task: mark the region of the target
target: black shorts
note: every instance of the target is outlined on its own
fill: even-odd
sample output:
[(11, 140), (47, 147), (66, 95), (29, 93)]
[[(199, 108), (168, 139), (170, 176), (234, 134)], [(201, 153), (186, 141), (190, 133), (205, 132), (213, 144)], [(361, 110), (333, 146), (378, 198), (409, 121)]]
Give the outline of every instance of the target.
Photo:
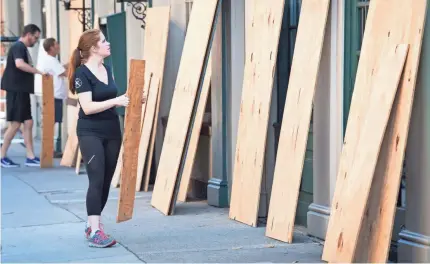
[(7, 117), (7, 121), (12, 122), (18, 122), (22, 123), (27, 120), (31, 120), (32, 118), (31, 111), (31, 107), (30, 94), (25, 92), (21, 92), (7, 91), (6, 96), (6, 105)]
[(63, 113), (63, 100), (61, 99), (56, 99), (55, 97), (55, 122), (58, 123), (62, 123)]

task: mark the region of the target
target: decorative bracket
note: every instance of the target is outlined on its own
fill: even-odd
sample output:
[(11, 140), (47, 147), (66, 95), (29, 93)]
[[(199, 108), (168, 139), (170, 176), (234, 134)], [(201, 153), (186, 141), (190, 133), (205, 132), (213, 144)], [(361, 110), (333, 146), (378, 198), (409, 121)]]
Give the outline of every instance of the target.
[(145, 29), (146, 23), (145, 21), (147, 8), (148, 6), (148, 0), (117, 0), (117, 2), (121, 2), (122, 3), (126, 2), (129, 7), (131, 4), (132, 9), (132, 13), (134, 17), (138, 20), (140, 20), (142, 24), (140, 28)]
[(71, 2), (72, 2), (76, 0), (59, 0), (57, 1), (63, 2), (64, 6), (67, 11), (71, 10), (76, 11), (78, 16), (78, 20), (80, 21), (83, 26), (83, 31), (87, 30), (92, 28), (92, 22), (91, 17), (92, 11), (91, 13), (91, 8), (86, 8), (85, 1), (86, 0), (82, 0), (82, 8), (79, 8), (71, 7)]

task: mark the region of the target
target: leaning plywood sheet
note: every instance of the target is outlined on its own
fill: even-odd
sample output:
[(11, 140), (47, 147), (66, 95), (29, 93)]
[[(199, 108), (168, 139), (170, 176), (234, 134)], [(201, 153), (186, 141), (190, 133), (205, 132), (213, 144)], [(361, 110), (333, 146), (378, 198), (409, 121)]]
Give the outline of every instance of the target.
[(123, 164), (121, 172), (122, 176), (120, 186), (118, 211), (117, 218), (117, 222), (127, 221), (132, 218), (135, 196), (135, 189), (137, 172), (138, 154), (139, 145), (135, 143), (140, 140), (141, 130), (142, 100), (145, 78), (145, 61), (132, 59), (130, 62), (130, 79), (127, 94), (130, 99), (130, 103), (126, 110), (125, 117), (124, 135), (123, 142)]
[(194, 121), (192, 116), (195, 109), (195, 100), (199, 95), (199, 90), (202, 85), (202, 78), (209, 54), (209, 47), (210, 41), (213, 35), (213, 28), (214, 22), (219, 5), (219, 0), (198, 0), (194, 1), (186, 36), (170, 111), (169, 116), (169, 121), (167, 126), (158, 168), (156, 180), (153, 192), (151, 204), (163, 213), (167, 215), (171, 213), (171, 208), (178, 177), (178, 171), (183, 160), (183, 154), (189, 132), (189, 127)]
[[(392, 105), (385, 106), (383, 101), (377, 101), (376, 93), (381, 90), (385, 90), (386, 99), (390, 97), (392, 91), (391, 86), (398, 84), (398, 76), (402, 72), (398, 70), (399, 52), (394, 55), (386, 52), (394, 49), (398, 43), (406, 42), (403, 37), (409, 29), (410, 22), (403, 16), (395, 16), (392, 10), (398, 7), (391, 5), (388, 12), (383, 7), (387, 6), (385, 1), (371, 1), (356, 79), (342, 153), (340, 159), (336, 186), (332, 203), (332, 208), (323, 255), (323, 259), (327, 261), (340, 261), (351, 262), (354, 256), (365, 208), (369, 194), (377, 159), (390, 112), (382, 108), (383, 104), (389, 111)], [(362, 160), (363, 145), (368, 154), (367, 164), (360, 168), (355, 166)], [(371, 132), (367, 131), (366, 127), (369, 123), (377, 118), (384, 120), (386, 116), (386, 121), (375, 124), (370, 128)], [(379, 104), (381, 108), (373, 112), (371, 109), (373, 104)], [(385, 77), (380, 74), (388, 71), (383, 67), (388, 67), (389, 74)], [(385, 78), (380, 85), (380, 77)], [(399, 7), (403, 5), (399, 2)], [(382, 131), (382, 135), (377, 134)], [(369, 157), (373, 156), (375, 160)]]
[(151, 75), (152, 79), (150, 83), (149, 92), (147, 100), (147, 107), (142, 128), (139, 150), (139, 161), (138, 165), (136, 191), (140, 191), (141, 189), (144, 172), (144, 169), (148, 154), (148, 149), (153, 128), (157, 104), (158, 95), (162, 86), (166, 57), (167, 43), (169, 31), (170, 11), (170, 6), (165, 7), (155, 7), (149, 8), (147, 12), (145, 36), (144, 55), (144, 59), (146, 62), (146, 76)]
[(276, 66), (279, 39), (284, 9), (284, 0), (253, 0), (253, 15), (248, 23), (251, 23), (246, 45), (246, 53), (243, 85), (235, 156), (229, 217), (246, 224), (253, 226), (257, 225), (257, 217), (259, 205), (261, 183), (270, 106), (272, 94), (273, 83)]
[(41, 168), (53, 167), (54, 140), (54, 127), (55, 123), (54, 116), (55, 109), (54, 108), (54, 85), (52, 76), (42, 76), (42, 92), (43, 94), (42, 99), (43, 103), (42, 112), (42, 121), (43, 125), (42, 132), (42, 137), (41, 160), (40, 164)]
[(179, 188), (177, 200), (181, 202), (185, 202), (186, 201), (189, 184), (193, 168), (195, 157), (200, 136), (201, 126), (202, 128), (203, 119), (210, 88), (212, 71), (211, 62), (210, 56), (208, 63), (201, 93), (199, 102), (198, 102), (195, 119), (195, 122), (191, 132), (190, 141), (187, 151), (187, 158), (185, 161)]
[(311, 116), (313, 99), (315, 92), (324, 40), (324, 36), (330, 0), (304, 0), (302, 4), (291, 71), (287, 92), (287, 96), (280, 135), (268, 216), (266, 235), (279, 240), (291, 243), (292, 239), (301, 179)]
[(336, 199), (329, 223), (324, 251), (333, 254), (331, 262), (352, 262), (353, 260), (366, 204), (379, 153), (385, 131), (403, 68), (408, 48), (407, 44), (401, 44), (397, 45), (391, 42), (392, 45), (388, 45), (382, 53), (381, 60), (375, 65), (373, 78), (371, 77), (371, 91), (369, 100), (366, 104), (366, 108), (362, 108), (359, 114), (363, 121), (358, 129), (359, 135), (357, 142), (357, 146), (353, 151), (352, 159), (348, 163), (347, 167), (340, 167), (337, 179), (341, 178), (344, 180), (342, 185), (337, 185), (336, 188), (341, 188), (335, 190)]
[(76, 160), (78, 145), (78, 138), (76, 133), (76, 129), (78, 120), (79, 108), (80, 110), (79, 105), (77, 106), (68, 105), (67, 108), (68, 120), (71, 120), (70, 125), (68, 129), (68, 137), (66, 143), (65, 149), (60, 163), (61, 166), (65, 166), (70, 167), (74, 166)]
[(423, 37), (427, 5), (427, 0), (416, 0), (403, 4), (391, 9), (392, 3), (387, 1), (379, 7), (383, 10), (390, 8), (392, 17), (399, 19), (410, 25), (402, 36), (401, 41), (410, 45), (407, 60), (397, 95), (393, 105), (390, 120), (388, 124), (382, 145), (371, 188), (366, 212), (363, 221), (354, 262), (375, 263), (387, 262), (391, 239), (402, 172), (404, 155), (408, 136), (409, 124), (412, 108)]

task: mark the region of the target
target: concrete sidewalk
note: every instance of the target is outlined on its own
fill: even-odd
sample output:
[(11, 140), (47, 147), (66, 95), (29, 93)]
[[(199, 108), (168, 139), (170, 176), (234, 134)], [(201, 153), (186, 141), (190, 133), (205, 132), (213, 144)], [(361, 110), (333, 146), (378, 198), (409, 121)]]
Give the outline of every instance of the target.
[[(84, 237), (84, 229), (86, 217), (85, 197), (88, 182), (86, 174), (76, 175), (74, 169), (59, 167), (59, 160), (56, 160), (56, 166), (52, 169), (29, 168), (1, 169), (1, 191), (2, 205), (1, 229), (2, 262), (53, 262), (60, 263), (69, 262), (126, 263), (149, 262), (191, 262), (195, 263), (208, 262), (280, 262), (284, 263), (299, 262), (321, 262), (322, 246), (299, 231), (295, 231), (295, 240), (293, 244), (282, 243), (264, 236), (265, 227), (253, 228), (228, 219), (228, 209), (222, 209), (209, 206), (204, 202), (195, 202), (177, 205), (174, 216), (164, 216), (150, 205), (151, 193), (137, 192), (133, 219), (119, 224), (115, 222), (118, 203), (118, 189), (112, 188), (109, 200), (102, 217), (107, 232), (117, 239), (119, 243), (115, 247), (104, 249), (89, 248)], [(13, 145), (8, 156), (23, 165), (25, 152), (21, 145)]]

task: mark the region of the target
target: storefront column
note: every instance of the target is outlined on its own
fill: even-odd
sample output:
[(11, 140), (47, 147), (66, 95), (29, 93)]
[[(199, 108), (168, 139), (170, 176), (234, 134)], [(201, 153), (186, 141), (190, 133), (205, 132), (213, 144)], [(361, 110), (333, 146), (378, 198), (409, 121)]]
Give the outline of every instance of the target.
[(339, 157), (341, 152), (342, 138), (342, 113), (343, 67), (343, 0), (332, 1), (327, 21), (326, 30), (314, 101), (314, 148), (313, 193), (314, 201), (309, 207), (307, 222), (308, 233), (321, 239), (325, 239), (330, 213), (330, 208), (335, 186)]
[(229, 64), (230, 66), (228, 71), (230, 75), (229, 79), (230, 87), (227, 91), (227, 103), (228, 107), (227, 114), (227, 156), (227, 174), (229, 199), (231, 195), (232, 177), (236, 146), (238, 125), (239, 119), (242, 90), (243, 82), (245, 58), (245, 16), (246, 12), (245, 5), (245, 0), (230, 0), (230, 11), (228, 27), (229, 31), (228, 35), (227, 48), (229, 56)]
[[(22, 3), (23, 12), (24, 16), (24, 25), (30, 24), (34, 24), (38, 26), (42, 31), (42, 9), (41, 0), (24, 0)], [(33, 128), (33, 138), (41, 138), (41, 110), (40, 108), (41, 100), (40, 96), (33, 95), (31, 97), (31, 113), (34, 121)], [(31, 65), (36, 67), (37, 63), (37, 58), (40, 42), (34, 45), (34, 47), (28, 48), (32, 60)], [(43, 36), (44, 32), (41, 32), (41, 37)]]
[(430, 76), (428, 72), (430, 65), (430, 8), (428, 5), (427, 10), (427, 20), (423, 42), (414, 102), (410, 124), (410, 129), (406, 154), (406, 214), (405, 227), (399, 234), (398, 262), (430, 262), (430, 179), (430, 104)]
[(211, 51), (212, 65), (211, 92), (211, 113), (212, 117), (211, 130), (211, 142), (212, 148), (211, 155), (212, 163), (211, 161), (212, 178), (208, 181), (207, 199), (209, 205), (220, 207), (227, 207), (229, 203), (228, 201), (227, 160), (227, 127), (226, 123), (227, 99), (228, 75), (227, 71), (228, 67), (228, 55), (226, 51), (227, 43), (227, 28), (228, 24), (227, 20), (230, 12), (230, 0), (223, 0), (221, 9), (218, 13), (215, 21), (216, 25)]

